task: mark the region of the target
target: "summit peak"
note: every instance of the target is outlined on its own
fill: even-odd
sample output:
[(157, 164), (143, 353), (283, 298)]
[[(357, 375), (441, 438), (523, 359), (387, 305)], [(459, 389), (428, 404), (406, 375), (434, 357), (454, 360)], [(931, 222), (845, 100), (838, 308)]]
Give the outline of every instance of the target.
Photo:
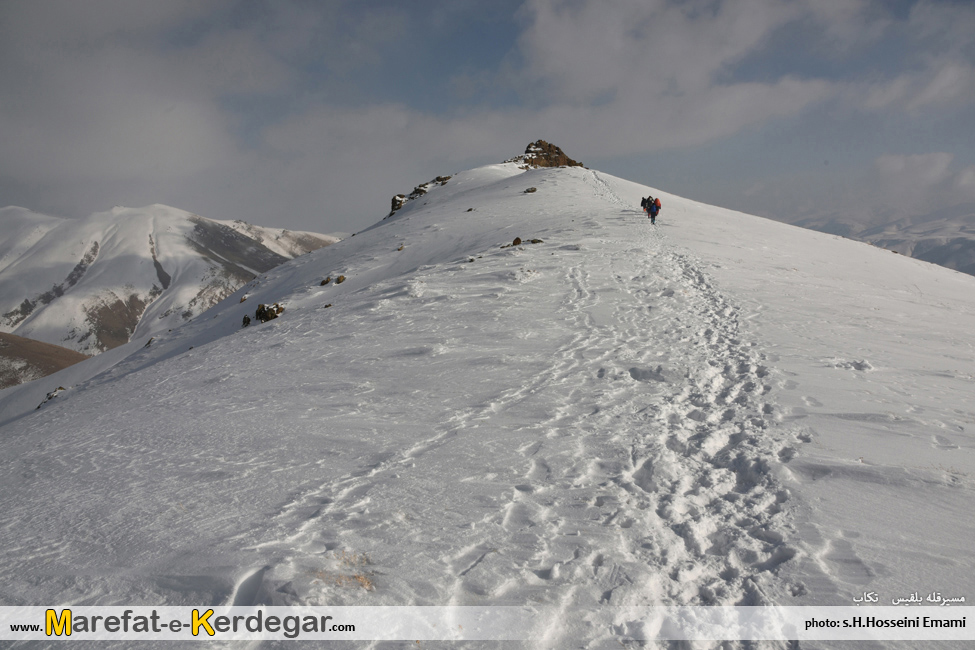
[(515, 162), (524, 163), (525, 168), (534, 167), (558, 167), (583, 166), (583, 164), (570, 158), (557, 146), (541, 139), (527, 145), (524, 154), (504, 162)]

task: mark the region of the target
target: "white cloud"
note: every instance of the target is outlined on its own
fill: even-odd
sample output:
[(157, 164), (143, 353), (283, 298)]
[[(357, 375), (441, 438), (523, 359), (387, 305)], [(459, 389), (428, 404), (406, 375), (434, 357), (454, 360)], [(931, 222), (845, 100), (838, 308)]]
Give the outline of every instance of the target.
[(906, 104), (915, 80), (908, 76), (900, 76), (895, 79), (863, 84), (850, 84), (849, 89), (849, 99), (852, 103), (870, 111), (880, 111), (897, 105)]
[(291, 79), (290, 71), (262, 47), (255, 34), (240, 30), (212, 30), (196, 43), (179, 47), (164, 42), (164, 32), (220, 8), (224, 3), (172, 2), (99, 2), (36, 2), (8, 4), (3, 9), (0, 31), (0, 75), (8, 101), (0, 102), (0, 174), (38, 184), (151, 178), (161, 183), (198, 174), (235, 158), (240, 151), (231, 131), (235, 123), (218, 104), (221, 93), (263, 92), (280, 87)]
[[(581, 160), (702, 147), (780, 119), (794, 118), (819, 105), (915, 118), (929, 110), (963, 106), (975, 97), (969, 7), (921, 2), (906, 21), (894, 19), (874, 0), (618, 0), (525, 0), (516, 51), (490, 64), (461, 64), (443, 59), (444, 88), (456, 95), (437, 97), (436, 70), (391, 84), (384, 68), (400, 51), (394, 40), (427, 64), (424, 36), (448, 31), (460, 5), (403, 9), (348, 3), (281, 2), (256, 8), (236, 2), (44, 1), (0, 4), (0, 77), (5, 91), (0, 108), (0, 176), (22, 186), (37, 186), (69, 205), (72, 191), (106, 195), (99, 209), (131, 196), (167, 201), (222, 218), (285, 214), (293, 227), (311, 228), (320, 215), (332, 215), (338, 224), (324, 229), (353, 229), (383, 215), (389, 196), (437, 174), (514, 155), (536, 137), (553, 141)], [(880, 38), (903, 37), (906, 64), (840, 80), (814, 68), (764, 65), (792, 32), (800, 32), (831, 65), (857, 55)], [(934, 158), (880, 158), (862, 186), (879, 195), (890, 191), (889, 178), (928, 183), (952, 197), (963, 195), (975, 176)], [(462, 104), (491, 84), (492, 99), (520, 92), (521, 103), (472, 108)], [(930, 44), (921, 56), (910, 56), (919, 43)], [(468, 3), (465, 10), (487, 12), (482, 5)], [(463, 60), (468, 50), (445, 53)], [(438, 22), (434, 32), (417, 29)]]
[(870, 111), (903, 110), (915, 116), (928, 109), (938, 109), (969, 105), (975, 102), (975, 66), (971, 63), (975, 52), (975, 5), (968, 3), (954, 3), (922, 1), (913, 6), (907, 20), (893, 29), (903, 51), (908, 54), (905, 67), (885, 79), (849, 84), (848, 96), (852, 104)]
[(232, 0), (209, 0), (202, 2), (195, 0), (96, 0), (31, 0), (23, 2), (7, 2), (0, 5), (0, 29), (5, 41), (23, 47), (35, 42), (56, 46), (88, 46), (110, 36), (145, 37), (221, 10), (232, 4)]
[(908, 101), (908, 108), (915, 110), (929, 106), (943, 105), (956, 100), (961, 100), (970, 104), (975, 98), (975, 69), (970, 65), (953, 62), (948, 62), (937, 68), (929, 82), (918, 87), (918, 93)]
[(611, 10), (601, 1), (528, 0), (524, 11), (531, 21), (519, 40), (525, 68), (514, 76), (523, 93), (533, 98), (537, 117), (527, 116), (528, 120), (548, 125), (560, 133), (559, 140), (597, 156), (652, 151), (667, 147), (694, 146), (734, 134), (745, 127), (773, 118), (793, 116), (816, 102), (829, 98), (836, 90), (829, 82), (786, 77), (761, 81), (736, 82), (726, 77), (735, 64), (764, 46), (775, 30), (805, 14), (801, 4), (770, 0), (676, 3), (635, 0), (613, 3)]
[(956, 176), (954, 180), (954, 186), (957, 191), (964, 193), (967, 197), (975, 199), (975, 166), (969, 166), (960, 171)]
[(954, 159), (951, 153), (938, 152), (934, 153), (909, 155), (886, 155), (876, 158), (874, 164), (878, 179), (892, 191), (903, 186), (907, 192), (916, 192), (946, 182), (950, 166)]
[(972, 48), (975, 44), (975, 5), (969, 2), (936, 2), (929, 0), (923, 0), (912, 6), (908, 22), (909, 33), (911, 37), (925, 41), (929, 47), (948, 54), (972, 54)]
[(965, 62), (938, 59), (927, 62), (923, 70), (900, 75), (892, 79), (872, 83), (848, 84), (844, 93), (853, 105), (872, 112), (900, 110), (919, 117), (924, 110), (949, 108), (973, 104), (975, 100), (975, 67)]
[(879, 215), (895, 218), (923, 215), (962, 203), (975, 201), (975, 166), (959, 169), (955, 164), (955, 155), (945, 152), (933, 152), (922, 154), (895, 154), (879, 156), (874, 160), (872, 168), (844, 195), (837, 198), (837, 204), (875, 219)]
[(253, 31), (235, 29), (209, 33), (194, 45), (158, 54), (159, 79), (166, 79), (171, 86), (165, 92), (188, 93), (213, 99), (222, 93), (265, 93), (289, 87), (297, 81), (295, 71), (281, 60), (273, 55), (265, 43), (261, 42)]
[(829, 48), (836, 50), (838, 54), (846, 54), (851, 50), (878, 41), (894, 22), (882, 9), (883, 4), (864, 0), (805, 0), (803, 7), (815, 22), (823, 28)]
[(798, 16), (794, 5), (773, 0), (743, 0), (735, 2), (673, 4), (662, 0), (647, 2), (640, 0), (613, 3), (611, 10), (599, 0), (568, 2), (561, 0), (529, 0), (525, 7), (531, 23), (519, 39), (526, 66), (521, 75), (524, 88), (537, 87), (557, 100), (572, 103), (584, 103), (607, 93), (649, 96), (657, 94), (685, 94), (708, 88), (723, 70), (760, 46), (774, 30)]

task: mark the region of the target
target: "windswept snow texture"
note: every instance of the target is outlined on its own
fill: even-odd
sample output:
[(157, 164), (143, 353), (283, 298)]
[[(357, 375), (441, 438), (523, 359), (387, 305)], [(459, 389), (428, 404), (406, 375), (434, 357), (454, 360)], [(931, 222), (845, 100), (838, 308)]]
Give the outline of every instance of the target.
[(264, 229), (241, 222), (221, 223), (161, 204), (138, 209), (118, 208), (83, 219), (58, 219), (14, 207), (0, 208), (0, 331), (63, 346), (87, 354), (96, 354), (136, 339), (144, 339), (177, 326), (215, 304), (248, 281), (288, 259), (334, 242), (333, 237)]
[[(973, 490), (975, 278), (843, 239), (707, 206), (582, 168), (521, 170), (508, 163), (464, 172), (357, 236), (275, 268), (205, 314), (85, 381), (80, 363), (69, 389), (26, 415), (26, 386), (0, 393), (9, 421), (2, 429), (1, 604), (550, 605), (562, 613), (547, 622), (546, 647), (614, 647), (641, 628), (615, 605), (849, 604), (867, 589), (887, 599), (918, 591), (975, 597)], [(240, 328), (260, 302), (284, 305), (280, 318)], [(651, 193), (664, 203), (656, 228), (639, 211), (639, 198)]]

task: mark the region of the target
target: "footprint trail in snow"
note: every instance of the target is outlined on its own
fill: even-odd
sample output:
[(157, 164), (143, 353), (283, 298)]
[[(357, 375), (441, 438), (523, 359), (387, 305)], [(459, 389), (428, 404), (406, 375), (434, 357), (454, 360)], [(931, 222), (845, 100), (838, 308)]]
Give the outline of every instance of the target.
[[(627, 621), (614, 621), (609, 605), (757, 605), (771, 603), (785, 587), (777, 583), (776, 568), (798, 553), (790, 544), (789, 495), (776, 476), (775, 465), (795, 454), (777, 420), (772, 379), (759, 349), (741, 335), (738, 308), (724, 297), (694, 258), (674, 246), (591, 171), (578, 213), (565, 215), (566, 227), (546, 235), (550, 245), (472, 252), (471, 261), (420, 269), (409, 284), (373, 288), (386, 297), (368, 307), (408, 314), (398, 321), (430, 371), (457, 378), (458, 394), (470, 398), (460, 409), (456, 397), (415, 394), (416, 422), (440, 411), (437, 428), (418, 432), (412, 444), (383, 451), (357, 470), (297, 494), (277, 517), (278, 533), (253, 548), (277, 557), (265, 574), (265, 601), (280, 604), (540, 604), (589, 613), (585, 635), (595, 641), (627, 633)], [(437, 316), (440, 299), (475, 315), (462, 330)], [(341, 589), (346, 575), (367, 577), (369, 590)], [(580, 631), (561, 623), (548, 640), (555, 645)], [(457, 465), (482, 468), (477, 474), (457, 476)], [(588, 211), (593, 195), (604, 208), (596, 215)], [(396, 426), (409, 427), (410, 413), (403, 413)]]
[[(518, 647), (644, 647), (653, 629), (645, 605), (845, 605), (869, 590), (886, 598), (920, 590), (962, 595), (972, 590), (970, 508), (972, 481), (972, 278), (865, 245), (702, 204), (582, 168), (528, 169), (509, 162), (457, 173), (354, 237), (270, 270), (203, 316), (115, 358), (114, 351), (61, 372), (69, 375), (5, 390), (0, 397), (5, 452), (0, 455), (4, 512), (0, 543), (4, 604), (179, 605), (511, 605), (534, 614), (535, 636)], [(665, 204), (655, 228), (634, 205), (650, 190)], [(240, 327), (261, 303), (285, 306), (279, 319)], [(366, 643), (368, 647), (415, 647), (411, 641)], [(69, 387), (54, 400), (44, 398), (57, 384)], [(750, 647), (749, 642), (695, 646)]]

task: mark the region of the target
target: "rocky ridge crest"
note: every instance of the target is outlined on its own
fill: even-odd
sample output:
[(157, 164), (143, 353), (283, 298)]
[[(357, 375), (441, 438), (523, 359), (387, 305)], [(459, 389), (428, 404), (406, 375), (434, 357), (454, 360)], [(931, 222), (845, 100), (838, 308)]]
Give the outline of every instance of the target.
[[(525, 170), (541, 167), (584, 167), (582, 163), (569, 158), (559, 147), (543, 140), (538, 140), (526, 146), (525, 153), (502, 162), (507, 163), (521, 163), (521, 168)], [(439, 176), (432, 180), (417, 186), (408, 196), (404, 194), (397, 194), (391, 200), (391, 211), (384, 219), (390, 218), (400, 209), (409, 202), (422, 196), (434, 187), (445, 185), (453, 177), (449, 176)]]

